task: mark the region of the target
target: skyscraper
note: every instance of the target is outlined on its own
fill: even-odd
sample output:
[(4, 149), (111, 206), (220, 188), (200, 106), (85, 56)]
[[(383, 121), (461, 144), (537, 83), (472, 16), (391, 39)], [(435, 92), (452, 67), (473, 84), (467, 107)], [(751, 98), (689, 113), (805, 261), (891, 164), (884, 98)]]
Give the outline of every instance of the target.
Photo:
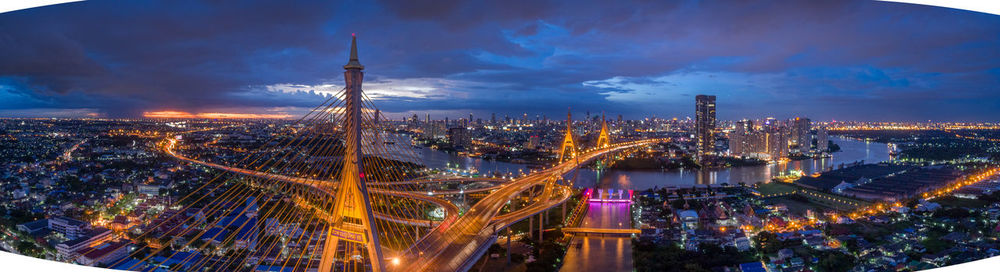
[(745, 156), (749, 153), (756, 151), (750, 146), (754, 139), (752, 138), (754, 131), (752, 121), (745, 119), (737, 122), (734, 131), (730, 134), (729, 139), (730, 154), (734, 156)]
[(811, 148), (811, 144), (812, 140), (810, 131), (811, 127), (811, 123), (810, 119), (806, 118), (802, 118), (796, 117), (793, 121), (791, 127), (791, 139), (792, 143), (798, 145), (798, 152), (802, 154), (807, 154)]
[(771, 160), (777, 161), (788, 156), (788, 131), (786, 127), (782, 126), (769, 127), (765, 132), (765, 138), (767, 146), (766, 150)]
[(448, 130), (448, 139), (451, 144), (456, 148), (461, 148), (467, 150), (471, 149), (471, 139), (470, 135), (468, 131), (465, 127), (453, 127)]
[(828, 152), (829, 147), (828, 134), (827, 128), (823, 126), (820, 126), (817, 131), (817, 153)]
[(696, 95), (696, 147), (698, 160), (703, 160), (705, 155), (712, 153), (714, 148), (714, 133), (716, 118), (716, 96), (712, 95)]

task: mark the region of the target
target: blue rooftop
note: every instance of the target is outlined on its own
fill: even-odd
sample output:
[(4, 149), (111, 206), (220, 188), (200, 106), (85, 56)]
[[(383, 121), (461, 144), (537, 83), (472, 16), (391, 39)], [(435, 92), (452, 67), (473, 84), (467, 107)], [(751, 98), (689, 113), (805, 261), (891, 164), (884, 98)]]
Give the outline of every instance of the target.
[(740, 270), (743, 272), (766, 272), (768, 271), (764, 268), (763, 263), (759, 262), (749, 262), (751, 263), (746, 263), (740, 264)]

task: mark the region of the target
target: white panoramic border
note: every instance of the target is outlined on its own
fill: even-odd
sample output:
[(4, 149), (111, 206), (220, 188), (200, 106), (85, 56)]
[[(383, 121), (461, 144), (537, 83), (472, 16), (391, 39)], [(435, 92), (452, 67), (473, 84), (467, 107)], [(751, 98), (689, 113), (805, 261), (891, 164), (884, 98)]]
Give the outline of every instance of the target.
[(2, 0), (0, 3), (0, 13), (2, 13), (24, 9), (66, 3), (83, 1), (85, 0)]
[[(29, 271), (36, 272), (59, 271), (113, 271), (108, 269), (89, 267), (41, 259), (0, 251), (0, 270), (7, 271)], [(990, 0), (877, 0), (879, 1), (904, 3), (925, 5), (967, 10), (991, 14), (1000, 15), (1000, 1)], [(1000, 265), (1000, 256), (966, 263), (928, 270), (934, 272), (995, 271)], [(84, 0), (0, 0), (0, 13), (57, 4), (82, 1)]]

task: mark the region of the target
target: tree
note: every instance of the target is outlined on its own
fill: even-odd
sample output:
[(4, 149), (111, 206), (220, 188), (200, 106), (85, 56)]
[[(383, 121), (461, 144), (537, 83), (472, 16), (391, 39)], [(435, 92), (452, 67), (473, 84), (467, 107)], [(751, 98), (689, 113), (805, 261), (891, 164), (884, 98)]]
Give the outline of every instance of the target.
[(845, 246), (848, 251), (856, 255), (859, 249), (859, 244), (857, 239), (850, 239), (845, 241)]
[(754, 240), (758, 247), (766, 254), (771, 254), (776, 252), (781, 249), (782, 243), (778, 238), (776, 234), (767, 231), (763, 231), (758, 233)]
[(688, 263), (684, 265), (684, 269), (685, 271), (698, 272), (709, 272), (711, 271), (704, 268), (699, 264), (695, 263)]
[(30, 242), (25, 241), (21, 241), (17, 243), (16, 248), (18, 252), (24, 255), (34, 256), (38, 254), (40, 252), (40, 248), (39, 248), (32, 243)]
[(855, 257), (835, 251), (830, 251), (823, 255), (817, 264), (817, 270), (822, 271), (847, 271), (854, 267)]

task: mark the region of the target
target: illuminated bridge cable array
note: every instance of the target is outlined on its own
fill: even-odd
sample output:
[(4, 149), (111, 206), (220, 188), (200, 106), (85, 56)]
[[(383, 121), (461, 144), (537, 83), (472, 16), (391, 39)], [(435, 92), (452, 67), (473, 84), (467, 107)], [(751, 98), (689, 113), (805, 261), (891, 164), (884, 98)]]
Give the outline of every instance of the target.
[[(134, 252), (128, 257), (141, 258), (141, 262), (123, 268), (138, 269), (138, 264), (145, 262), (171, 244), (178, 242), (183, 239), (171, 239), (171, 235), (188, 233), (193, 234), (190, 238), (207, 237), (204, 233), (196, 233), (190, 228), (184, 226), (209, 226), (209, 224), (217, 224), (217, 219), (207, 223), (206, 218), (215, 218), (222, 213), (233, 209), (220, 204), (237, 199), (249, 199), (249, 187), (235, 181), (239, 177), (234, 177), (227, 172), (223, 173), (206, 182), (192, 193), (181, 198), (177, 203), (186, 203), (182, 209), (172, 212), (166, 212), (148, 226), (142, 234), (134, 239), (140, 242), (144, 242), (145, 246)], [(330, 108), (336, 98), (332, 97), (295, 123), (297, 125), (312, 125), (324, 118), (318, 109)], [(280, 160), (278, 157), (266, 158), (248, 156), (234, 165), (258, 165), (250, 169), (259, 170), (264, 169)], [(281, 140), (275, 147), (286, 149), (300, 145), (301, 137)], [(205, 216), (182, 216), (185, 212), (194, 211), (197, 206), (197, 211)], [(162, 145), (169, 150), (174, 143), (173, 139), (169, 139)], [(109, 266), (115, 267), (127, 259), (122, 260)], [(272, 143), (280, 140), (276, 138), (267, 142)], [(137, 256), (141, 253), (150, 253), (143, 256)]]
[[(325, 255), (332, 255), (331, 270), (345, 271), (377, 269), (387, 260), (370, 260), (369, 253), (375, 249), (365, 246), (365, 241), (377, 238), (384, 258), (390, 258), (410, 249), (421, 233), (442, 223), (431, 220), (427, 211), (440, 206), (446, 210), (445, 224), (457, 216), (457, 207), (446, 201), (417, 193), (423, 189), (420, 182), (406, 181), (417, 177), (420, 165), (417, 153), (406, 145), (394, 145), (405, 140), (400, 136), (386, 132), (388, 122), (382, 118), (370, 99), (358, 96), (355, 105), (348, 106), (346, 87), (291, 126), (289, 135), (276, 137), (235, 163), (203, 161), (184, 155), (183, 144), (172, 138), (163, 142), (163, 148), (179, 158), (225, 171), (178, 201), (184, 207), (178, 210), (168, 210), (146, 227), (138, 242), (143, 246), (123, 260), (109, 266), (135, 270), (152, 268), (151, 264), (173, 259), (178, 262), (161, 268), (173, 271), (212, 270), (251, 270), (261, 265), (299, 270), (317, 267)], [(332, 228), (337, 202), (347, 203), (347, 199), (336, 199), (351, 138), (347, 122), (353, 118), (349, 113), (352, 107), (359, 107), (360, 140), (356, 150), (360, 153), (358, 177), (365, 181), (371, 212), (375, 215), (370, 227), (375, 237), (368, 237), (358, 225), (358, 214), (341, 214), (338, 228)], [(333, 250), (324, 248), (332, 235), (345, 242)], [(121, 263), (128, 259), (139, 260), (123, 267)], [(239, 249), (223, 252), (218, 248), (234, 248)]]
[[(211, 144), (193, 144), (199, 136), (212, 135), (208, 130), (196, 130), (169, 136), (158, 145), (166, 154), (191, 164), (221, 172), (180, 199), (175, 204), (141, 228), (142, 232), (132, 237), (138, 248), (108, 267), (131, 270), (208, 271), (251, 271), (259, 268), (282, 271), (403, 271), (460, 270), (487, 246), (498, 230), (564, 203), (573, 193), (562, 177), (579, 166), (604, 154), (659, 141), (655, 139), (612, 144), (604, 127), (602, 145), (581, 153), (572, 142), (572, 133), (567, 131), (568, 144), (562, 154), (571, 159), (515, 180), (499, 182), (495, 179), (484, 179), (494, 184), (472, 191), (488, 193), (460, 217), (456, 205), (428, 191), (443, 180), (426, 178), (419, 154), (408, 145), (406, 137), (395, 133), (371, 100), (361, 90), (362, 66), (357, 59), (356, 41), (352, 41), (350, 62), (344, 66), (346, 87), (257, 147), (246, 151), (239, 149), (211, 150)], [(523, 208), (504, 214), (499, 212), (508, 202), (526, 191), (533, 201)], [(444, 218), (432, 218), (430, 210), (444, 210)], [(468, 193), (463, 190), (444, 190), (437, 195)], [(227, 152), (245, 153), (235, 163)], [(239, 130), (246, 128), (228, 127), (218, 129)]]

